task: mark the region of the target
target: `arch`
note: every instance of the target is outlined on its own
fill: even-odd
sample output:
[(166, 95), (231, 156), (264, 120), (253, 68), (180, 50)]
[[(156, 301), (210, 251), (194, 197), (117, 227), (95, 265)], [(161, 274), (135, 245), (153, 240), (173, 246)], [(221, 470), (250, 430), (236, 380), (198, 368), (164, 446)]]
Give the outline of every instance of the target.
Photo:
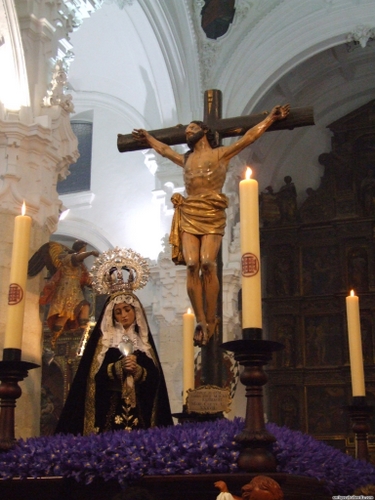
[(100, 252), (113, 248), (113, 245), (103, 229), (88, 222), (82, 219), (74, 218), (68, 218), (59, 222), (58, 229), (54, 235), (57, 239), (59, 235), (66, 236), (78, 239), (81, 239), (85, 241)]
[[(153, 30), (164, 58), (175, 100), (177, 115), (180, 120), (191, 120), (194, 114), (201, 113), (202, 105), (202, 86), (199, 62), (199, 56), (198, 49), (192, 52), (185, 47), (197, 47), (197, 40), (192, 21), (191, 1), (187, 0), (181, 0), (174, 6), (172, 2), (167, 5), (159, 0), (148, 1), (140, 0), (144, 12)], [(143, 25), (138, 22), (138, 33), (143, 42), (149, 45)], [(163, 79), (159, 84), (164, 85)], [(188, 79), (189, 86), (185, 85)]]
[[(146, 115), (152, 118), (151, 128), (155, 128), (162, 123), (176, 124), (177, 119), (177, 101), (173, 87), (173, 76), (182, 81), (179, 67), (180, 55), (175, 48), (176, 43), (171, 32), (171, 26), (158, 2), (152, 3), (152, 8), (147, 5), (148, 2), (135, 2), (131, 5), (120, 6), (113, 4), (105, 4), (95, 15), (85, 21), (82, 27), (72, 35), (71, 40), (75, 53), (75, 58), (69, 70), (69, 80), (71, 88), (79, 90), (89, 88), (98, 94), (115, 96), (119, 102), (123, 99), (131, 102), (133, 107), (142, 116)], [(104, 42), (97, 34), (99, 30), (117, 34), (115, 37), (107, 36)], [(176, 64), (171, 62), (175, 56)], [(107, 55), (114, 54), (113, 58)], [(156, 32), (159, 27), (160, 33)]]
[[(271, 37), (262, 23), (246, 34), (246, 27), (242, 26), (242, 33), (243, 37), (241, 43), (232, 44), (226, 48), (225, 58), (227, 63), (226, 71), (221, 75), (219, 69), (225, 66), (221, 58), (220, 68), (214, 68), (219, 82), (219, 88), (226, 89), (225, 110), (228, 116), (242, 112), (247, 113), (251, 112), (266, 93), (285, 75), (298, 65), (315, 55), (329, 48), (345, 43), (347, 34), (353, 31), (360, 24), (368, 25), (371, 21), (375, 25), (375, 13), (373, 19), (369, 18), (370, 0), (359, 3), (348, 0), (332, 9), (321, 1), (319, 10), (316, 5), (305, 1), (303, 9), (286, 9), (283, 3), (271, 12), (266, 21), (277, 28)], [(243, 64), (244, 54), (248, 54), (252, 64)], [(306, 16), (309, 16), (309, 30), (306, 29)], [(233, 74), (237, 75), (236, 79), (231, 78)]]
[(94, 124), (95, 118), (95, 108), (99, 108), (119, 116), (132, 127), (143, 127), (150, 128), (151, 124), (146, 121), (144, 116), (136, 109), (128, 103), (117, 97), (106, 93), (91, 91), (72, 91), (73, 101), (76, 109), (76, 113), (73, 119), (83, 116), (92, 116), (91, 120)]

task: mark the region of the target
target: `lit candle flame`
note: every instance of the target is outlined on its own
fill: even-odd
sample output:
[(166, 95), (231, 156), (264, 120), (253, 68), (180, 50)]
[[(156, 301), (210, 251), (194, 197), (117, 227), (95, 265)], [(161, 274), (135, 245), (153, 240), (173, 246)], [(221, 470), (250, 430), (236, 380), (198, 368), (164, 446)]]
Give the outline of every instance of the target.
[(189, 307), (187, 310), (188, 315), (189, 314), (191, 314), (191, 310)]
[(355, 294), (354, 290), (351, 290), (350, 292), (350, 296), (355, 296)]
[(26, 206), (25, 201), (23, 201), (21, 213), (23, 217), (26, 213)]
[(252, 172), (251, 168), (249, 167), (247, 167), (245, 176), (246, 180), (249, 180), (251, 176)]

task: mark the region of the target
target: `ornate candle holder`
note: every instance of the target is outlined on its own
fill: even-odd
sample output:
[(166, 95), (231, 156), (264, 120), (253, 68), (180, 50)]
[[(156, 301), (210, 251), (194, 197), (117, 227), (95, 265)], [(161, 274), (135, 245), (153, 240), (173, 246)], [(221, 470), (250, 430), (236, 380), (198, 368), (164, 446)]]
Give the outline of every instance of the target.
[(3, 350), (3, 359), (0, 363), (0, 451), (7, 451), (14, 445), (15, 441), (15, 432), (14, 432), (16, 400), (21, 396), (22, 391), (18, 383), (28, 376), (28, 370), (39, 367), (36, 363), (26, 362), (21, 360), (21, 350), (8, 348)]
[(262, 340), (262, 330), (257, 328), (247, 328), (242, 331), (242, 340), (229, 341), (220, 345), (224, 349), (234, 352), (234, 357), (244, 368), (239, 380), (246, 386), (246, 393), (247, 403), (246, 408), (245, 429), (234, 439), (244, 447), (240, 452), (237, 465), (243, 470), (249, 472), (276, 472), (276, 459), (272, 452), (272, 443), (276, 441), (275, 437), (266, 430), (265, 425), (263, 407), (263, 387), (266, 383), (268, 378), (262, 367), (272, 359), (272, 353), (284, 348), (283, 344), (274, 341)]
[(370, 431), (370, 419), (373, 413), (373, 407), (368, 406), (366, 400), (365, 396), (357, 396), (352, 398), (352, 404), (347, 407), (352, 424), (352, 429), (355, 435), (355, 458), (368, 461), (369, 460), (368, 443), (368, 434)]

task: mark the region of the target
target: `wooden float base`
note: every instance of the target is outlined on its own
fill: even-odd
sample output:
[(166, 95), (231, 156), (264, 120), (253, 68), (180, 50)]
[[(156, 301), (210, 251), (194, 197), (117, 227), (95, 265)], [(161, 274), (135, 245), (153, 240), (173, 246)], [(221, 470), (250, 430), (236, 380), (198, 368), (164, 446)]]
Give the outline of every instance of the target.
[[(109, 500), (122, 490), (120, 485), (113, 480), (105, 482), (102, 478), (95, 479), (91, 484), (85, 485), (70, 478), (66, 479), (59, 477), (44, 477), (36, 479), (24, 479), (0, 480), (0, 498), (10, 500)], [(226, 482), (231, 493), (241, 496), (241, 487), (250, 482), (252, 478), (261, 474), (257, 473), (237, 473), (231, 474), (172, 475), (168, 476), (146, 476), (132, 485), (142, 487), (149, 491), (155, 500), (215, 500), (220, 492), (214, 485), (215, 481), (221, 480)], [(279, 483), (284, 493), (284, 500), (332, 500), (332, 495), (328, 494), (322, 483), (313, 478), (291, 475), (283, 473), (265, 473)]]

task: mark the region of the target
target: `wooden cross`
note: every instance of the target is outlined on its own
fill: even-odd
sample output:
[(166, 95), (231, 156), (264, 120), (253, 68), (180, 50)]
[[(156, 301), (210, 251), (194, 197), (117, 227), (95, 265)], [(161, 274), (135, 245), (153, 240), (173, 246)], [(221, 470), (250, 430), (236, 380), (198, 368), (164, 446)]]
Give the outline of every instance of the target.
[[(222, 138), (236, 137), (241, 135), (264, 119), (266, 113), (224, 119), (221, 117), (222, 111), (222, 94), (220, 90), (213, 89), (205, 91), (204, 102), (204, 121), (215, 135), (217, 144), (221, 145)], [(220, 347), (222, 340), (222, 321), (220, 321), (219, 334), (213, 336), (207, 346), (203, 346), (201, 352), (202, 371), (201, 382), (205, 385), (211, 385), (222, 386), (223, 359)], [(292, 108), (286, 118), (275, 122), (267, 131), (281, 130), (314, 125), (313, 110), (310, 106), (303, 108)], [(151, 135), (160, 141), (170, 146), (186, 143), (185, 130), (188, 125), (178, 125), (173, 127), (149, 131)], [(120, 153), (145, 149), (150, 149), (149, 145), (142, 141), (136, 140), (132, 134), (123, 135), (118, 134), (117, 146)], [(217, 308), (217, 316), (222, 319), (222, 260), (220, 251), (218, 258), (218, 274), (220, 282), (220, 291)]]
[[(265, 113), (237, 117), (224, 119), (221, 118), (222, 108), (222, 94), (220, 90), (213, 89), (205, 91), (204, 108), (204, 116), (203, 120), (215, 134), (219, 145), (221, 139), (240, 136), (265, 118)], [(306, 126), (314, 125), (313, 110), (310, 106), (302, 108), (292, 108), (289, 113), (286, 119), (277, 121), (267, 129), (267, 132), (271, 131), (289, 129)], [(151, 135), (160, 141), (170, 146), (180, 144), (186, 143), (185, 130), (188, 125), (177, 125), (177, 126), (149, 131)], [(142, 141), (138, 141), (130, 134), (124, 135), (118, 134), (117, 146), (120, 152), (126, 152), (147, 149), (151, 148)]]

